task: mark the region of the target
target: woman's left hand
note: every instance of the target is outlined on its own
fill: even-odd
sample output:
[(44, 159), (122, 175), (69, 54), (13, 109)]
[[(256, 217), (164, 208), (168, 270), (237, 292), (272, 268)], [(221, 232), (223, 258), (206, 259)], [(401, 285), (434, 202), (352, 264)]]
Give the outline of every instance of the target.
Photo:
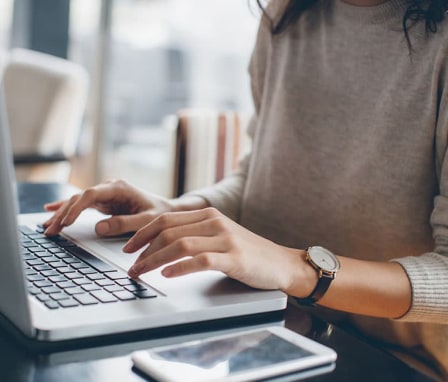
[[(280, 289), (288, 292), (292, 288), (297, 291), (298, 287), (303, 290), (302, 295), (306, 296), (314, 286), (315, 279), (307, 282), (304, 265), (305, 251), (287, 248), (276, 244), (249, 231), (225, 216), (214, 208), (207, 208), (199, 210), (184, 212), (165, 213), (139, 230), (128, 242), (123, 249), (126, 253), (132, 253), (149, 244), (140, 255), (129, 271), (129, 277), (137, 277), (144, 273), (168, 264), (161, 272), (165, 277), (173, 277), (206, 270), (213, 270), (222, 271), (230, 277), (253, 287), (263, 289)], [(297, 285), (298, 282), (304, 285)]]

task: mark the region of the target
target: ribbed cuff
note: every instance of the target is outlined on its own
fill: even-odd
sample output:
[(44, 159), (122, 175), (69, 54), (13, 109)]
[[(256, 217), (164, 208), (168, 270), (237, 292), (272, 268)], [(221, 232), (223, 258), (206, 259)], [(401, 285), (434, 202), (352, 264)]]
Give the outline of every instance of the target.
[(391, 260), (400, 263), (405, 270), (411, 283), (412, 289), (412, 305), (409, 311), (402, 317), (398, 320), (415, 322), (420, 321), (446, 323), (448, 319), (448, 257), (434, 253), (428, 253), (420, 256), (399, 258)]

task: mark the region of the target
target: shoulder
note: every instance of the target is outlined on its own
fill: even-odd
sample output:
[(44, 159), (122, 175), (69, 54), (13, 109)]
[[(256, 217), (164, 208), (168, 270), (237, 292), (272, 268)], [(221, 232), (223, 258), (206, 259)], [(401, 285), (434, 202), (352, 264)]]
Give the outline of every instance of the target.
[(269, 16), (275, 20), (281, 17), (288, 5), (289, 5), (290, 1), (286, 0), (271, 0), (266, 7), (266, 11)]
[(426, 31), (425, 25), (420, 25), (416, 33), (410, 35), (410, 41), (412, 49), (419, 57), (419, 59), (432, 64), (434, 74), (439, 78), (439, 82), (446, 83), (448, 79), (448, 19), (446, 16), (445, 19), (438, 23), (435, 32)]

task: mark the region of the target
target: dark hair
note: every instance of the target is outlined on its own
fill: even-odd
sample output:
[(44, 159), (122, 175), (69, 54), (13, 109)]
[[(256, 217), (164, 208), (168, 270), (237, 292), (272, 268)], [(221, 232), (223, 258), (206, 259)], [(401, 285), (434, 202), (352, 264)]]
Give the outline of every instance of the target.
[[(402, 23), (403, 29), (409, 48), (411, 48), (411, 44), (409, 34), (409, 28), (416, 23), (420, 21), (425, 21), (425, 29), (428, 34), (437, 32), (437, 24), (443, 20), (448, 9), (448, 0), (409, 0), (407, 8), (403, 16)], [(302, 13), (319, 0), (289, 0), (283, 12), (275, 22), (267, 17), (261, 0), (256, 0), (258, 5), (262, 10), (266, 17), (270, 20), (271, 26), (271, 30), (273, 34), (280, 34), (298, 19)]]

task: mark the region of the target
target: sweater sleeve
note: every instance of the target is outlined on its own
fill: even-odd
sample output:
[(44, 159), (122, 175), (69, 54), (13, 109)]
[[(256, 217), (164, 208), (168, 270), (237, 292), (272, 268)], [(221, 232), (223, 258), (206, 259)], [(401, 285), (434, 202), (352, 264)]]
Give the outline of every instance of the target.
[(434, 205), (431, 217), (431, 223), (435, 245), (434, 251), (418, 256), (412, 256), (392, 260), (400, 263), (408, 275), (412, 288), (412, 305), (408, 313), (400, 319), (404, 321), (412, 321), (444, 323), (448, 323), (448, 154), (448, 83), (446, 74), (448, 67), (446, 59), (447, 55), (445, 50), (438, 53), (438, 71), (440, 96), (439, 101), (439, 111), (436, 124), (435, 137), (435, 166), (439, 188), (439, 193), (434, 199)]

